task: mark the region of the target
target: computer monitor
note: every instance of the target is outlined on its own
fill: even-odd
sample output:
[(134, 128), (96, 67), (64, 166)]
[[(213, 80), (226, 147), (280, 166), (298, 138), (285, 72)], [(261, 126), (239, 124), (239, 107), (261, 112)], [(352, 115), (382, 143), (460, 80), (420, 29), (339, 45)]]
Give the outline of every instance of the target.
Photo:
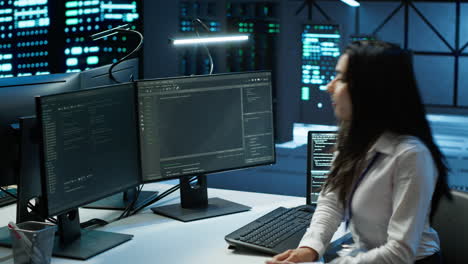
[[(19, 152), (20, 150), (18, 117), (35, 115), (34, 96), (52, 94), (113, 84), (116, 83), (109, 78), (108, 70), (111, 65), (106, 65), (81, 72), (76, 72), (61, 74), (54, 74), (8, 78), (0, 78), (0, 98), (5, 98), (0, 105), (0, 186), (14, 185), (17, 184), (20, 167), (20, 161)], [(113, 69), (113, 76), (119, 81), (126, 82), (133, 78), (138, 79), (139, 73), (139, 58), (135, 58), (122, 62)], [(96, 202), (91, 205), (94, 208), (124, 209), (132, 202), (135, 196), (135, 192), (126, 192)], [(139, 200), (145, 200), (157, 194), (157, 192), (142, 191), (139, 195)]]
[(328, 177), (333, 159), (337, 137), (337, 131), (309, 131), (308, 134), (307, 157), (307, 204), (316, 204), (318, 197), (323, 185)]
[[(225, 214), (248, 210), (248, 207), (216, 198), (207, 199), (206, 174), (274, 163), (275, 159), (274, 132), (272, 105), (271, 73), (266, 71), (255, 72), (235, 73), (137, 81), (139, 106), (140, 136), (143, 182), (149, 182), (180, 178), (181, 184), (181, 204), (152, 208), (156, 212), (183, 221), (190, 221)], [(198, 176), (198, 185), (192, 186), (189, 182), (190, 176)]]
[(53, 253), (56, 256), (68, 257), (78, 259), (86, 259), (131, 239), (131, 235), (118, 234), (93, 230), (80, 231), (78, 207), (102, 198), (122, 191), (140, 184), (140, 162), (139, 158), (136, 95), (135, 83), (127, 83), (47, 96), (36, 97), (38, 126), (41, 133), (40, 142), (43, 217), (58, 216), (59, 235)]
[(79, 73), (67, 73), (65, 74), (56, 74), (6, 78), (0, 78), (0, 98), (2, 98), (0, 105), (0, 186), (16, 184), (19, 166), (18, 154), (19, 150), (19, 145), (18, 138), (15, 134), (12, 124), (18, 123), (18, 118), (22, 116), (35, 115), (34, 96), (51, 94), (76, 90), (80, 89), (80, 82)]

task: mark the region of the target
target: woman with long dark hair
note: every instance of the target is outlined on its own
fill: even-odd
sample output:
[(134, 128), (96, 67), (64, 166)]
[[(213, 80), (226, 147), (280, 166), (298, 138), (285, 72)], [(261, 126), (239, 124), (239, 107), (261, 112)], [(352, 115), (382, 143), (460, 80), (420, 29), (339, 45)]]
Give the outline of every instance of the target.
[(327, 89), (331, 96), (336, 116), (340, 123), (336, 155), (330, 173), (321, 193), (310, 226), (297, 249), (287, 251), (274, 257), (269, 263), (284, 263), (313, 261), (322, 256), (333, 235), (344, 218), (349, 228), (357, 247), (351, 254), (337, 258), (333, 263), (441, 263), (439, 239), (437, 233), (430, 225), (432, 217), (442, 196), (450, 196), (447, 184), (447, 169), (443, 155), (434, 142), (414, 76), (411, 54), (395, 45), (379, 41), (361, 41), (350, 44), (338, 61), (336, 68), (336, 77), (328, 84)]

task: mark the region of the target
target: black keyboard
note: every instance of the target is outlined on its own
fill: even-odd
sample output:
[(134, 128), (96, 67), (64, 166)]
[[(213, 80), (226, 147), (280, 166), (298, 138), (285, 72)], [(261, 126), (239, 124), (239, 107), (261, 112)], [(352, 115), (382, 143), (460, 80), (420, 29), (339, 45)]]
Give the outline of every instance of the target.
[[(2, 191), (0, 191), (0, 207), (6, 206), (12, 204), (16, 202), (16, 198), (14, 198)], [(9, 188), (11, 189), (7, 189), (7, 191), (16, 196), (17, 194), (17, 189), (15, 188)]]
[(278, 208), (257, 219), (235, 231), (225, 236), (225, 240), (233, 247), (250, 249), (274, 255), (282, 252), (288, 249), (292, 249), (297, 247), (302, 237), (310, 223), (314, 210), (314, 206), (307, 205), (303, 205), (298, 207), (288, 209), (283, 207)]

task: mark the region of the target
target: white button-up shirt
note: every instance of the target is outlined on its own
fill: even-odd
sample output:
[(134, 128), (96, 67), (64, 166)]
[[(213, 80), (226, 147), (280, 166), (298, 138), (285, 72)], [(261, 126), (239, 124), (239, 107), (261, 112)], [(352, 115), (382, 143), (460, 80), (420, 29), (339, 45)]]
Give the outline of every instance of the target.
[[(381, 153), (378, 159), (369, 170), (357, 188), (352, 200), (352, 218), (350, 222), (350, 229), (357, 247), (362, 251), (354, 256), (338, 257), (333, 263), (347, 264), (356, 263), (412, 263), (416, 260), (429, 256), (439, 251), (439, 239), (436, 231), (429, 226), (429, 217), (432, 196), (436, 185), (438, 173), (430, 152), (427, 148), (418, 138), (385, 133), (376, 142), (366, 155), (368, 164), (377, 151)], [(334, 233), (337, 229), (344, 217), (344, 210), (342, 204), (338, 200), (336, 191), (320, 193), (316, 210), (311, 221), (311, 224), (298, 246), (314, 248), (322, 257)]]

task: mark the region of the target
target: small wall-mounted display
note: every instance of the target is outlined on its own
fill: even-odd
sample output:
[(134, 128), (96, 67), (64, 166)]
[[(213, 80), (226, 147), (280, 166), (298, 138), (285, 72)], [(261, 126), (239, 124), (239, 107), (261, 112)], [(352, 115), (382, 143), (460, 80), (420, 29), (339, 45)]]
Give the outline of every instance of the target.
[(335, 66), (340, 55), (340, 45), (341, 37), (338, 25), (313, 25), (309, 24), (304, 26), (302, 36), (302, 69), (301, 106), (301, 113), (300, 120), (304, 123), (327, 124), (334, 122), (333, 112), (329, 97), (326, 91), (326, 85), (335, 77)]

